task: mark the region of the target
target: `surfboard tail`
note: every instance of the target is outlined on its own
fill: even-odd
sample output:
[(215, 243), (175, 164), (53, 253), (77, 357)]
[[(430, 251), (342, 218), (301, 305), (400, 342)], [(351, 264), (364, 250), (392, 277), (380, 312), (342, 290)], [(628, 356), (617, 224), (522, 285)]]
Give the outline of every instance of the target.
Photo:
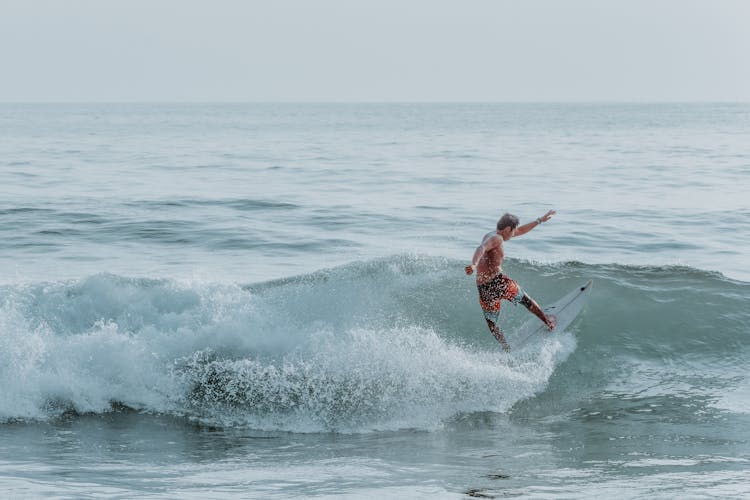
[[(551, 315), (556, 318), (556, 323), (553, 331), (557, 333), (564, 331), (573, 321), (581, 311), (587, 300), (593, 284), (593, 280), (588, 280), (585, 284), (574, 289), (564, 296), (548, 306), (543, 308), (545, 314)], [(545, 332), (549, 332), (547, 325), (539, 322), (538, 318), (532, 318), (522, 325), (517, 334), (522, 338), (519, 347), (536, 334)]]

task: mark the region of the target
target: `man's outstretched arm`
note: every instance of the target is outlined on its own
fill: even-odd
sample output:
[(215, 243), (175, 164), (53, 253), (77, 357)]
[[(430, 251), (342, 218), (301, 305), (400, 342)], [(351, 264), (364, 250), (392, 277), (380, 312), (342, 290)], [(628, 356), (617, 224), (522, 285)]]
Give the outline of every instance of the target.
[(514, 237), (522, 236), (540, 224), (549, 220), (556, 212), (555, 210), (549, 210), (546, 214), (529, 223), (518, 227), (515, 232)]

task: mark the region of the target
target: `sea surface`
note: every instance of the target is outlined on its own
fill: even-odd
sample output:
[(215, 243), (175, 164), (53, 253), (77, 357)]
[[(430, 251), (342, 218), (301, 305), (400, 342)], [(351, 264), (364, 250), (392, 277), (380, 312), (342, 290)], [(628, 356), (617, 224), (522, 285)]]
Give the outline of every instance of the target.
[[(425, 498), (750, 498), (750, 151), (750, 104), (143, 104), (0, 104), (0, 489), (4, 498)], [(506, 269), (543, 306), (592, 278), (591, 300), (569, 328), (522, 342), (514, 332), (531, 316), (523, 308), (505, 305), (500, 319), (513, 351), (505, 354), (484, 325), (473, 280), (463, 272), (480, 240), (506, 211), (528, 221), (556, 209), (553, 219), (505, 245)]]

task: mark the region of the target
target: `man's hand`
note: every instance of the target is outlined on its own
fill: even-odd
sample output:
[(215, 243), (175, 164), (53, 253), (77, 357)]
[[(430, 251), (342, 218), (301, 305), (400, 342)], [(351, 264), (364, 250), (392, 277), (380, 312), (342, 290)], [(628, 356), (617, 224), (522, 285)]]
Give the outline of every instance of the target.
[(473, 264), (468, 266), (466, 266), (465, 269), (466, 274), (469, 275), (473, 274), (474, 268)]
[(541, 222), (545, 222), (549, 220), (552, 216), (556, 214), (556, 211), (554, 210), (549, 210), (546, 214), (539, 218), (540, 221), (541, 219)]

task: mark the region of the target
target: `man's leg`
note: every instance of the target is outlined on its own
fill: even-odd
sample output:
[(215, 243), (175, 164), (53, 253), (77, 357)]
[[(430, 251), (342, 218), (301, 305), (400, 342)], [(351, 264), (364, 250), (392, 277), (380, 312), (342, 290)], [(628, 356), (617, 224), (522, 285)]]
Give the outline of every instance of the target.
[(502, 332), (496, 323), (487, 318), (485, 318), (489, 328), (493, 335), (498, 341), (506, 352), (510, 352), (510, 347), (506, 341)]
[(546, 315), (539, 305), (525, 293), (520, 302), (523, 305), (531, 312), (535, 315), (544, 323), (545, 323), (550, 330), (554, 330), (556, 322), (556, 318), (552, 315)]

